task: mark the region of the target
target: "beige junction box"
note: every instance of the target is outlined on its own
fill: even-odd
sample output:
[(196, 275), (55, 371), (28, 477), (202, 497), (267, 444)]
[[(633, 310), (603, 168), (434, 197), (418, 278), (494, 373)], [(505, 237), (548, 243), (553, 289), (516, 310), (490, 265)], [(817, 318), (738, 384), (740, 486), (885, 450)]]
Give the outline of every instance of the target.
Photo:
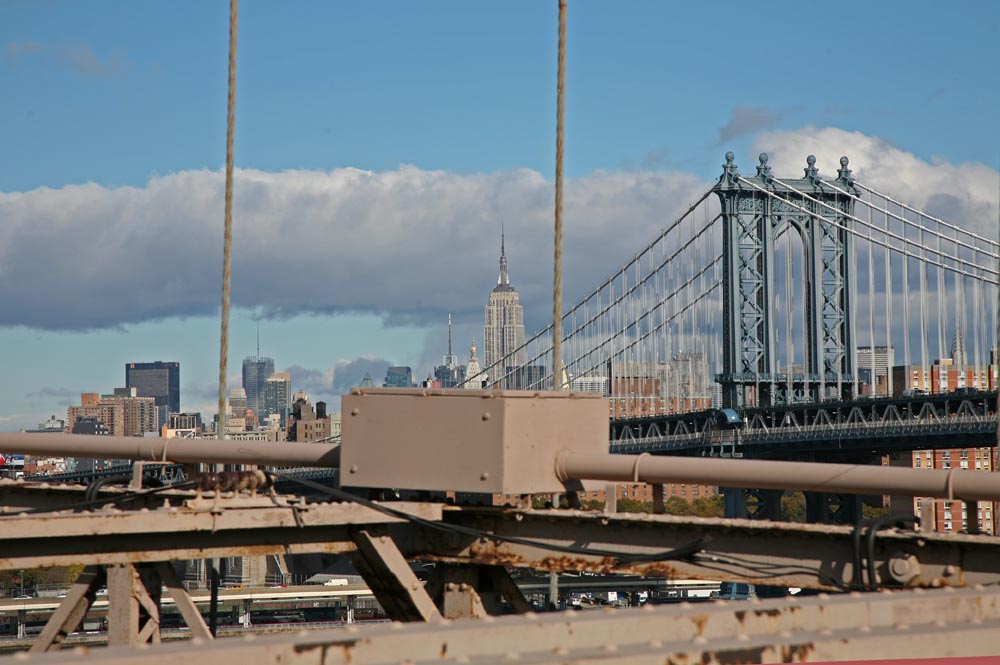
[(343, 486), (448, 491), (525, 494), (563, 491), (564, 486), (555, 475), (555, 459), (560, 451), (607, 453), (609, 445), (609, 405), (600, 394), (576, 392), (377, 388), (357, 389), (342, 397), (341, 482)]

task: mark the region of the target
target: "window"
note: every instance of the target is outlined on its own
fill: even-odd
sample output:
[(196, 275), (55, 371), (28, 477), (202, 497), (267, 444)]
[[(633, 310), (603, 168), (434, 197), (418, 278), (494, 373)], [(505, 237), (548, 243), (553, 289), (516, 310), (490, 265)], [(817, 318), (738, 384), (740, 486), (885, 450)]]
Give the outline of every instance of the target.
[(942, 463), (942, 468), (945, 469), (950, 469), (951, 465), (950, 461), (946, 460), (945, 459)]
[(951, 451), (949, 450), (944, 450), (946, 451), (942, 451), (941, 457), (946, 460), (950, 459), (951, 455)]
[(952, 528), (952, 523), (949, 521), (945, 521), (944, 525), (944, 529), (947, 530), (951, 530)]
[(918, 457), (915, 461), (915, 468), (921, 468), (921, 462), (919, 458)]
[(968, 469), (969, 468), (969, 464), (968, 460), (960, 460), (960, 468), (964, 469)]
[(968, 449), (964, 449), (960, 451), (960, 458), (963, 459), (968, 459)]

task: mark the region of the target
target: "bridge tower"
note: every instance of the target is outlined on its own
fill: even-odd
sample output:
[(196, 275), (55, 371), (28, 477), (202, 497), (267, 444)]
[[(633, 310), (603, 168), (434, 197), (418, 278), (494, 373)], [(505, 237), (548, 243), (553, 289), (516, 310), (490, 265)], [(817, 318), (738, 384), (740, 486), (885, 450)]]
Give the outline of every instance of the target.
[[(766, 152), (760, 155), (756, 176), (741, 177), (731, 152), (727, 153), (722, 175), (714, 189), (721, 201), (723, 228), (723, 372), (715, 378), (721, 385), (723, 407), (819, 401), (825, 397), (850, 398), (856, 394), (856, 345), (851, 310), (853, 247), (850, 229), (856, 192), (846, 156), (841, 159), (836, 181), (823, 181), (810, 154), (803, 179), (778, 180), (772, 175)], [(802, 370), (786, 375), (777, 368), (775, 322), (775, 243), (781, 232), (794, 232), (801, 241), (805, 287), (804, 318), (804, 359)]]

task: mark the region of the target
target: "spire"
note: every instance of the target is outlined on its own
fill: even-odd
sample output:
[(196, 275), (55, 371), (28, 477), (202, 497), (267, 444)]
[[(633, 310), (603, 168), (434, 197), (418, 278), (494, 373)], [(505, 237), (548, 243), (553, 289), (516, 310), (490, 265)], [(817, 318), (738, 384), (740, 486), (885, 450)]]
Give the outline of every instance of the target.
[(453, 354), (452, 337), (452, 316), (449, 312), (448, 319), (448, 348), (447, 353), (444, 357), (444, 366), (450, 370), (458, 366), (458, 358)]
[(506, 255), (505, 254), (505, 242), (503, 222), (501, 220), (501, 244), (500, 269), (497, 286), (505, 287), (509, 287), (510, 285)]
[(259, 333), (259, 318), (256, 323), (256, 337), (257, 345), (256, 343), (257, 351), (257, 358), (260, 358), (260, 353), (259, 346), (260, 348), (259, 340), (260, 342)]
[(951, 346), (951, 355), (953, 364), (959, 367), (965, 367), (967, 359), (961, 319), (959, 320), (956, 332), (953, 338)]

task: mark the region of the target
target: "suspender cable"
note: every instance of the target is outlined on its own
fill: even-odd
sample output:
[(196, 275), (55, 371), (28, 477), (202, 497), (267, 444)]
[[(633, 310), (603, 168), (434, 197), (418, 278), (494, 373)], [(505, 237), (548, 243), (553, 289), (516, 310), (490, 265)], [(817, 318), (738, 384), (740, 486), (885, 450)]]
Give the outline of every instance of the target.
[(236, 62), (238, 11), (238, 0), (230, 0), (228, 83), (228, 101), (226, 154), (224, 232), (223, 264), (220, 345), (218, 416), (217, 434), (219, 439), (225, 439), (227, 419), (226, 414), (226, 384), (230, 303), (231, 275), (232, 215), (233, 183)]
[(557, 71), (557, 127), (555, 193), (554, 252), (553, 319), (552, 365), (553, 369), (553, 390), (562, 390), (561, 351), (562, 317), (561, 310), (562, 288), (562, 233), (563, 174), (564, 140), (565, 83), (566, 6), (568, 0), (559, 0), (558, 60)]
[[(886, 335), (887, 346), (892, 347), (892, 316), (891, 293), (892, 278), (891, 271), (891, 253), (887, 243), (885, 246), (885, 283), (884, 296), (886, 313), (885, 317)], [(887, 373), (887, 388), (889, 397), (893, 395), (893, 373), (890, 369)], [(904, 376), (904, 390), (909, 386), (909, 382)], [(885, 216), (886, 228), (886, 232), (888, 232), (888, 215)], [(904, 359), (904, 367), (908, 361)]]
[[(869, 226), (868, 231), (867, 255), (868, 261), (868, 287), (870, 358), (870, 382), (872, 395), (877, 394), (877, 382), (875, 356), (876, 345), (874, 334), (874, 302), (875, 298), (874, 253), (874, 246), (871, 240), (872, 235), (871, 220), (872, 208), (869, 203), (867, 212)], [(886, 348), (886, 358), (887, 374), (892, 371), (887, 341)]]
[[(905, 364), (912, 367), (912, 359), (910, 351), (910, 330), (909, 297), (908, 268), (909, 257), (905, 250), (902, 259), (903, 303), (903, 330), (904, 352)], [(901, 226), (903, 240), (903, 249), (906, 250), (908, 245), (907, 234), (907, 230), (905, 224)], [(927, 388), (923, 384), (923, 374), (921, 369), (920, 381), (921, 385), (907, 386), (910, 387), (919, 387), (925, 389)]]
[[(851, 387), (851, 398), (856, 400), (860, 393), (859, 372), (857, 354), (858, 340), (857, 317), (858, 303), (858, 280), (856, 276), (850, 280), (849, 288), (850, 296), (850, 323), (848, 327), (850, 355), (851, 360), (850, 367), (843, 368), (850, 373)], [(850, 256), (857, 257), (855, 250), (857, 245), (853, 234), (845, 234)], [(844, 351), (844, 343), (841, 339), (841, 350)], [(844, 357), (845, 365), (848, 357)]]
[[(936, 310), (938, 312), (937, 321), (938, 351), (938, 358), (945, 358), (944, 350), (945, 346), (943, 320), (945, 319), (946, 309), (946, 300), (944, 296), (946, 275), (942, 266), (935, 267), (937, 289)], [(937, 238), (937, 248), (939, 256), (941, 251), (941, 238), (939, 234)]]
[(926, 263), (924, 260), (924, 242), (923, 229), (921, 228), (918, 235), (918, 241), (920, 245), (921, 257), (918, 263), (920, 300), (919, 304), (920, 322), (921, 364), (925, 371), (929, 372), (927, 336), (926, 326), (927, 312), (926, 301), (927, 303), (926, 284)]
[[(997, 285), (997, 306), (995, 320), (996, 332), (995, 343), (996, 355), (1000, 358), (1000, 284)], [(998, 391), (997, 400), (997, 430), (995, 443), (1000, 447), (1000, 391)], [(1000, 234), (1000, 198), (998, 198), (998, 234)], [(998, 257), (997, 264), (997, 270), (999, 276), (1000, 274), (1000, 257)], [(998, 377), (993, 378), (994, 383), (993, 388), (997, 388), (996, 382)], [(1000, 178), (998, 178), (998, 193), (1000, 193)], [(994, 372), (992, 366), (990, 372)], [(996, 361), (1000, 365), (1000, 360)], [(996, 519), (996, 514), (993, 518)]]

